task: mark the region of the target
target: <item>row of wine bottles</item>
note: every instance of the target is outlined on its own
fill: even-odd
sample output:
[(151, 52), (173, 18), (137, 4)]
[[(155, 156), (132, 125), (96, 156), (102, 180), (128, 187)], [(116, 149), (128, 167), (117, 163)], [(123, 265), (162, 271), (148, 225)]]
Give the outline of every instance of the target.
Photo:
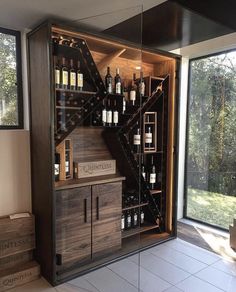
[(132, 228), (136, 228), (143, 225), (145, 221), (145, 215), (143, 210), (142, 207), (139, 211), (139, 209), (133, 209), (122, 212), (121, 221), (121, 229), (122, 231), (131, 229)]
[(118, 94), (123, 94), (126, 98), (126, 100), (130, 100), (133, 104), (134, 105), (136, 101), (136, 96), (138, 92), (140, 96), (144, 96), (145, 94), (145, 83), (143, 77), (143, 73), (141, 70), (140, 75), (140, 79), (138, 80), (136, 79), (136, 75), (134, 72), (133, 77), (133, 78), (130, 84), (128, 84), (127, 80), (122, 81), (119, 68), (116, 68), (116, 74), (113, 81), (113, 78), (110, 72), (110, 67), (107, 67), (107, 73), (105, 77), (105, 84), (107, 92), (111, 94), (113, 93)]
[[(144, 180), (149, 186), (149, 188), (153, 190), (156, 187), (157, 183), (157, 170), (155, 165), (154, 162), (153, 156), (151, 156), (151, 163), (148, 167), (144, 164), (144, 160), (142, 155), (141, 164), (141, 173)], [(160, 180), (161, 173), (159, 173), (158, 176), (158, 180)]]
[[(152, 148), (154, 143), (153, 136), (154, 138), (153, 131), (154, 126), (149, 125), (145, 125), (144, 138), (143, 136), (145, 147), (146, 148)], [(141, 131), (139, 125), (137, 124), (136, 130), (133, 136), (133, 146), (134, 152), (139, 153), (140, 153), (141, 149), (141, 140), (142, 142)]]
[(68, 65), (68, 60), (65, 58), (63, 56), (61, 60), (60, 60), (54, 56), (55, 76), (55, 87), (58, 88), (74, 90), (83, 90), (83, 78), (84, 80), (83, 74), (80, 69), (80, 61), (77, 61), (77, 65), (75, 67), (74, 63), (74, 60), (72, 59), (69, 60), (69, 64)]

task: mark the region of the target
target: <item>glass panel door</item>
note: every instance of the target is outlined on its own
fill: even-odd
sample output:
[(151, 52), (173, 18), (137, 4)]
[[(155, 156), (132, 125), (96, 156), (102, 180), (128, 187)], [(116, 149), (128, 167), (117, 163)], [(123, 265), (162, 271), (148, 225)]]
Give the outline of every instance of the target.
[(236, 216), (236, 158), (235, 154), (236, 140), (236, 81), (235, 77), (236, 67), (236, 50), (215, 55), (192, 60), (190, 62), (189, 100), (188, 105), (188, 122), (187, 143), (186, 166), (186, 197), (187, 201), (186, 208), (186, 216), (190, 218), (226, 229), (229, 229), (229, 224), (232, 224), (233, 220)]

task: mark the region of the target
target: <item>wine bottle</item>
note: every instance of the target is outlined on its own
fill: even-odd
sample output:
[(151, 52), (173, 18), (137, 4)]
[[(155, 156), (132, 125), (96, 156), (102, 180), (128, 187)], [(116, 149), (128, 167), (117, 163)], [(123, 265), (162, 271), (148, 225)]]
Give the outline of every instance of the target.
[(125, 218), (124, 213), (122, 213), (121, 220), (121, 230), (122, 232), (125, 228)]
[(68, 80), (69, 82), (69, 74), (68, 70), (69, 71), (67, 66), (66, 64), (66, 60), (63, 56), (62, 59), (62, 66), (61, 71), (62, 79), (61, 77), (62, 83), (62, 88), (64, 89), (68, 89), (69, 84)]
[(107, 92), (111, 94), (112, 92), (112, 79), (113, 79), (110, 73), (110, 67), (107, 67), (107, 73), (105, 77), (105, 84)]
[(131, 81), (130, 96), (130, 100), (132, 103), (132, 105), (135, 105), (136, 97), (136, 93), (137, 87), (135, 83), (136, 76), (134, 72), (132, 83)]
[(54, 56), (54, 66), (55, 82), (55, 88), (60, 88), (60, 67), (58, 63), (58, 60), (56, 56)]
[(139, 90), (139, 92), (140, 96), (144, 96), (145, 94), (145, 83), (143, 77), (143, 73), (141, 70), (140, 75)]
[(144, 181), (146, 181), (147, 177), (146, 166), (145, 168), (144, 162), (144, 158), (142, 154), (141, 163), (141, 173), (143, 177)]
[(116, 100), (114, 100), (113, 116), (113, 122), (114, 126), (117, 126), (119, 121), (119, 114), (117, 109)]
[(145, 215), (143, 209), (141, 209), (140, 212), (140, 225), (143, 225), (144, 223)]
[(103, 103), (102, 116), (102, 120), (103, 126), (106, 126), (107, 118), (107, 116), (106, 103), (105, 99), (103, 99)]
[(116, 68), (115, 84), (115, 93), (117, 94), (121, 94), (121, 78), (119, 74), (119, 68)]
[(149, 180), (150, 188), (153, 189), (155, 188), (156, 180), (156, 168), (154, 164), (153, 155), (151, 158), (151, 164), (149, 176)]
[(152, 134), (151, 127), (148, 127), (145, 132), (145, 147), (146, 147), (150, 148), (152, 144)]
[(133, 221), (132, 219), (133, 223), (133, 228), (136, 228), (138, 225), (138, 215), (136, 209), (134, 209), (133, 214)]
[(130, 229), (132, 225), (131, 215), (129, 211), (127, 211), (126, 218), (126, 229)]
[(55, 153), (55, 162), (54, 167), (55, 181), (59, 181), (60, 171), (60, 155), (59, 153)]
[(69, 77), (70, 81), (70, 88), (71, 90), (75, 90), (76, 88), (76, 70), (74, 68), (73, 59), (70, 59), (70, 79)]
[(111, 128), (112, 122), (112, 112), (110, 100), (109, 98), (107, 103), (106, 118), (106, 125), (110, 126)]
[(137, 121), (137, 127), (136, 132), (133, 137), (133, 140), (134, 150), (137, 154), (138, 153), (140, 152), (141, 142), (141, 134), (140, 129)]
[(80, 61), (78, 61), (77, 64), (77, 90), (78, 90), (82, 91), (83, 89), (83, 73), (81, 73), (80, 66)]

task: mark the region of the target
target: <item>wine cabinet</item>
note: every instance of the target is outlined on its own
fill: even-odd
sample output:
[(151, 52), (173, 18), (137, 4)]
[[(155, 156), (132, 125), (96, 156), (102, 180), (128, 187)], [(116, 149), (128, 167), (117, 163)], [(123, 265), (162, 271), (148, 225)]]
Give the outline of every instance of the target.
[(138, 45), (109, 37), (104, 34), (97, 34), (81, 31), (75, 26), (68, 26), (59, 22), (46, 21), (28, 34), (30, 92), (33, 211), (36, 219), (36, 247), (35, 258), (40, 263), (43, 276), (54, 286), (107, 263), (175, 237), (176, 233), (176, 199), (178, 116), (178, 92), (180, 57), (171, 53), (145, 48), (141, 51)]

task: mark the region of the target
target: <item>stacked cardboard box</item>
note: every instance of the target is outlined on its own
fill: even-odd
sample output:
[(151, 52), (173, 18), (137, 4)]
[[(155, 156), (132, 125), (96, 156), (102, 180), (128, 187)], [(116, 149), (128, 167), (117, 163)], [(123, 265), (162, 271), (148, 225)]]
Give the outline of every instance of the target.
[(35, 247), (35, 223), (34, 216), (25, 212), (24, 214), (13, 215), (4, 217), (0, 217), (0, 291), (4, 291), (18, 286), (39, 278), (40, 274), (40, 268), (38, 264), (33, 260), (33, 250)]

